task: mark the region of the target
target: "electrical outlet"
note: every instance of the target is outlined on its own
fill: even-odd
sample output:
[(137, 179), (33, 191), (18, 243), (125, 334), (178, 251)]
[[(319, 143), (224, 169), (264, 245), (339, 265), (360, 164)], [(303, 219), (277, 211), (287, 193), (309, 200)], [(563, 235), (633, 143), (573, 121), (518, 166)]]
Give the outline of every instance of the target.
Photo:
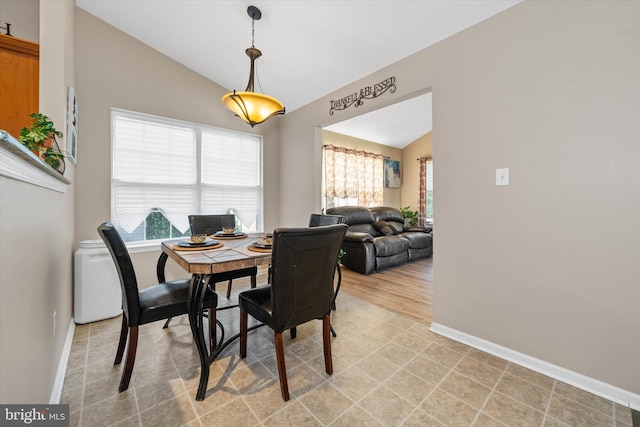
[(55, 310), (53, 313), (53, 337), (57, 336), (56, 335), (56, 317), (57, 313)]

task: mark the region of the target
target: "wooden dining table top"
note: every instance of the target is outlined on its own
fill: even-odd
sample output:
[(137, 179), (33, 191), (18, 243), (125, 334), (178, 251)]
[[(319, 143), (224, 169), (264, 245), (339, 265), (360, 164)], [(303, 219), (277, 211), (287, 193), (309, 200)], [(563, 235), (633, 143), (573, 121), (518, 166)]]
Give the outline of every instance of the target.
[(163, 242), (161, 246), (162, 251), (187, 272), (193, 274), (213, 274), (263, 265), (269, 265), (271, 261), (271, 251), (263, 251), (259, 252), (248, 249), (249, 246), (264, 239), (266, 233), (248, 233), (247, 237), (232, 239), (219, 239), (214, 236), (212, 238), (222, 243), (222, 247), (210, 248), (205, 247), (200, 250), (180, 250), (173, 247), (179, 242), (186, 239), (171, 240)]

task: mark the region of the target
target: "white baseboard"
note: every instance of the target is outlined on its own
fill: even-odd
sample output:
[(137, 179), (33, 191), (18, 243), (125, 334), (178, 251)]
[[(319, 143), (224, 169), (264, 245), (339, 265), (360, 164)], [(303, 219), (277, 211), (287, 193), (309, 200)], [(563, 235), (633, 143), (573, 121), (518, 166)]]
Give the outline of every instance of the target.
[(52, 404), (59, 404), (60, 402), (64, 381), (72, 344), (75, 328), (75, 322), (72, 316), (60, 359), (56, 376), (49, 403)]
[(533, 357), (496, 344), (437, 323), (432, 323), (430, 328), (432, 332), (439, 334), (514, 363), (573, 386), (635, 410), (640, 410), (640, 395), (606, 383)]

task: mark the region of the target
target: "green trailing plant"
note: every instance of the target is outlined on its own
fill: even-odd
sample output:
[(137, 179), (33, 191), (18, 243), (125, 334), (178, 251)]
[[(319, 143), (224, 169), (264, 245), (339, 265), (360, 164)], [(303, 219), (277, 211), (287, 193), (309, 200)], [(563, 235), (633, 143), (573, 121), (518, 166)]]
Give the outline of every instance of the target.
[(407, 219), (409, 221), (407, 221), (409, 226), (416, 226), (418, 223), (418, 211), (416, 211), (412, 210), (410, 206), (405, 206), (400, 209), (401, 215), (402, 213), (403, 218)]
[[(45, 162), (55, 169), (59, 170), (64, 161), (65, 155), (59, 150), (56, 138), (63, 138), (63, 133), (55, 128), (54, 122), (45, 115), (41, 113), (32, 113), (30, 116), (34, 122), (28, 127), (22, 128), (19, 138), (20, 142), (30, 150), (38, 154)], [(47, 143), (50, 139), (52, 143)]]

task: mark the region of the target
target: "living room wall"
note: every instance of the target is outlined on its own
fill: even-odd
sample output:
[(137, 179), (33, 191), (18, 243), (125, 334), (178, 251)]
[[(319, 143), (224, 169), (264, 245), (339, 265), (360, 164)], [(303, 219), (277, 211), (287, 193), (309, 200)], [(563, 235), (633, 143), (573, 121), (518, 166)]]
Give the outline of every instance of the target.
[[(640, 77), (640, 3), (633, 1), (584, 1), (572, 2), (524, 1), (491, 18), (351, 84), (287, 115), (281, 128), (281, 221), (301, 219), (314, 207), (313, 194), (320, 194), (320, 176), (314, 151), (318, 138), (312, 130), (330, 120), (326, 107), (331, 100), (394, 75), (398, 86), (393, 100), (374, 101), (361, 106), (363, 113), (432, 89), (435, 174), (434, 214), (438, 231), (433, 235), (437, 256), (434, 266), (434, 321), (450, 331), (491, 344), (555, 370), (550, 374), (571, 376), (580, 385), (640, 408), (640, 349), (638, 311), (640, 303), (640, 175)], [(495, 168), (510, 167), (511, 183), (506, 187), (495, 187)]]
[[(402, 161), (402, 150), (400, 149), (345, 135), (325, 130), (322, 130), (322, 145), (326, 144), (361, 150), (377, 154), (380, 154), (393, 160)], [(401, 188), (397, 189), (393, 188), (383, 188), (383, 205), (395, 207), (400, 207), (401, 199)]]

